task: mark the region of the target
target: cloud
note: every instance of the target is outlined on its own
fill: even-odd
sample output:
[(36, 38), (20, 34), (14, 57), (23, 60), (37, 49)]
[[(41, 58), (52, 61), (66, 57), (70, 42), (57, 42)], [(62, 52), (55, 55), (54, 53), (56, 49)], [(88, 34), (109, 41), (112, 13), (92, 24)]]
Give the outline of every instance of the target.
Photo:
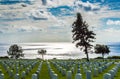
[(41, 31), (41, 28), (37, 27), (35, 27), (30, 25), (28, 26), (13, 26), (13, 29), (17, 30), (15, 31), (18, 32), (30, 32), (37, 31)]
[[(90, 27), (95, 27), (96, 30), (98, 30), (100, 35), (99, 34), (98, 38), (101, 38), (97, 40), (102, 40), (102, 34), (105, 33), (106, 33), (105, 37), (106, 36), (108, 35), (104, 29), (104, 31), (102, 30), (103, 33), (100, 32), (102, 31), (98, 28), (105, 26), (102, 24), (113, 25), (120, 25), (118, 21), (120, 20), (113, 21), (115, 20), (108, 20), (107, 23), (101, 19), (105, 18), (114, 17), (120, 18), (120, 11), (118, 10), (111, 10), (109, 5), (105, 4), (107, 3), (103, 4), (97, 1), (95, 2), (88, 1), (84, 2), (81, 0), (68, 0), (70, 1), (62, 0), (46, 0), (43, 6), (42, 0), (33, 0), (31, 4), (23, 3), (20, 2), (20, 3), (9, 5), (0, 5), (0, 24), (4, 24), (5, 25), (0, 25), (0, 30), (4, 33), (13, 33), (24, 32), (22, 33), (31, 32), (38, 32), (43, 33), (41, 34), (45, 36), (40, 39), (42, 39), (43, 38), (47, 40), (48, 37), (51, 41), (52, 40), (51, 36), (54, 37), (54, 38), (53, 39), (56, 40), (55, 37), (57, 38), (59, 38), (58, 36), (62, 36), (64, 34), (65, 38), (67, 36), (69, 37), (65, 40), (69, 40), (71, 35), (71, 26), (74, 21), (75, 21), (76, 17), (75, 17), (77, 12), (80, 12), (82, 15), (84, 20), (88, 23)], [(26, 7), (23, 7), (22, 4), (27, 5)], [(36, 37), (40, 35), (36, 33)], [(60, 40), (62, 38), (58, 39)], [(108, 28), (110, 31), (109, 27)], [(110, 34), (109, 36), (111, 37)], [(30, 35), (29, 38), (30, 40)], [(63, 38), (65, 39), (64, 36)], [(101, 0), (103, 1), (105, 0)], [(92, 30), (94, 30), (93, 28)], [(117, 38), (117, 35), (116, 36)]]
[(120, 29), (111, 28), (107, 28), (109, 29), (99, 30), (96, 32), (97, 37), (96, 35), (96, 38), (97, 42), (109, 42), (107, 43), (112, 42), (119, 42), (120, 40), (119, 41), (120, 37), (120, 34), (119, 36), (120, 32)]
[(112, 21), (114, 20), (109, 20), (105, 23), (108, 25), (120, 25), (120, 20)]
[(95, 3), (95, 4), (88, 2), (90, 1), (84, 2), (80, 1), (76, 1), (75, 3), (75, 7), (81, 8), (85, 10), (86, 11), (97, 11), (101, 9), (99, 8), (101, 8), (99, 4)]
[(0, 31), (0, 34), (4, 32)]
[(28, 13), (27, 14), (29, 17), (35, 20), (47, 20), (52, 19), (50, 20), (57, 19), (49, 12), (45, 10), (47, 9), (43, 9), (39, 8), (41, 9), (32, 10)]
[(46, 5), (44, 6), (50, 7), (48, 8), (52, 7), (56, 7), (65, 5), (70, 6), (72, 6), (73, 5), (75, 0), (68, 0), (70, 1), (62, 0), (42, 0), (42, 3)]

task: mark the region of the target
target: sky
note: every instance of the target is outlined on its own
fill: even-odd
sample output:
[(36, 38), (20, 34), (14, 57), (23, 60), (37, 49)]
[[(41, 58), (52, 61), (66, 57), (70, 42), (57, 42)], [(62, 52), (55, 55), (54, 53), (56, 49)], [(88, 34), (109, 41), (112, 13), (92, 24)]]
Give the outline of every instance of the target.
[(120, 0), (68, 0), (70, 1), (64, 0), (14, 0), (0, 0), (0, 43), (4, 43), (25, 42), (71, 42), (72, 40), (72, 34), (71, 32), (72, 28), (72, 24), (76, 19), (76, 13), (80, 12), (82, 16), (84, 21), (86, 21), (89, 25), (89, 29), (93, 30), (96, 34), (96, 42), (120, 42), (120, 8), (119, 3), (120, 5)]

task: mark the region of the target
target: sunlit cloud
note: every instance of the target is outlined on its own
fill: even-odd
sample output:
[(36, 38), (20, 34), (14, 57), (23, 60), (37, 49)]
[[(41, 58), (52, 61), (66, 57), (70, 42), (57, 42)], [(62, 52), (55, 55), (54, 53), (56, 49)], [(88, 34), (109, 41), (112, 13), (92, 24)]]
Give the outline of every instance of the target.
[(76, 1), (75, 3), (75, 7), (79, 7), (77, 8), (82, 9), (80, 8), (84, 9), (86, 11), (97, 11), (101, 9), (99, 8), (101, 8), (99, 4), (97, 3), (94, 4), (89, 2), (90, 1), (84, 2), (80, 1)]
[(112, 21), (114, 20), (108, 20), (106, 24), (109, 25), (120, 25), (120, 20)]
[(120, 35), (119, 37), (120, 31), (120, 29), (109, 28), (109, 29), (100, 30), (95, 33), (97, 33), (97, 37), (95, 38), (97, 38), (97, 42), (107, 42), (105, 43), (109, 42), (107, 43), (112, 42), (119, 42), (120, 40), (119, 41)]

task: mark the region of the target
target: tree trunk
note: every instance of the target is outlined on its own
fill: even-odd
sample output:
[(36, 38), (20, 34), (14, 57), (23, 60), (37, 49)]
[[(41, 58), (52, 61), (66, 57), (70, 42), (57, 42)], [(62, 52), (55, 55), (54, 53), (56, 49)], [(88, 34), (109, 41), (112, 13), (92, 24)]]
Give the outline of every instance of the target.
[(42, 53), (42, 58), (44, 61), (44, 57)]
[(87, 59), (88, 63), (89, 61), (89, 55), (88, 54), (87, 47), (85, 47), (85, 52)]
[(86, 52), (87, 60), (89, 63), (89, 59), (88, 52)]
[(102, 52), (103, 62), (104, 60), (104, 54)]

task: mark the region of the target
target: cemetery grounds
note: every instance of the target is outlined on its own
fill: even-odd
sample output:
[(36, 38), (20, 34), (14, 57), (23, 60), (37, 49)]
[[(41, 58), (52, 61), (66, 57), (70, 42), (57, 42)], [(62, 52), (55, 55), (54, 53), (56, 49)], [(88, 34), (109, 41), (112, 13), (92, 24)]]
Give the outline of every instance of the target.
[(86, 62), (86, 60), (56, 60), (58, 59), (50, 60), (46, 60), (32, 59), (26, 60), (28, 59), (20, 59), (16, 60), (10, 59), (1, 59), (0, 62), (0, 79), (120, 79), (120, 60), (109, 59), (103, 60), (105, 61), (98, 59), (93, 59), (89, 61), (91, 62)]

